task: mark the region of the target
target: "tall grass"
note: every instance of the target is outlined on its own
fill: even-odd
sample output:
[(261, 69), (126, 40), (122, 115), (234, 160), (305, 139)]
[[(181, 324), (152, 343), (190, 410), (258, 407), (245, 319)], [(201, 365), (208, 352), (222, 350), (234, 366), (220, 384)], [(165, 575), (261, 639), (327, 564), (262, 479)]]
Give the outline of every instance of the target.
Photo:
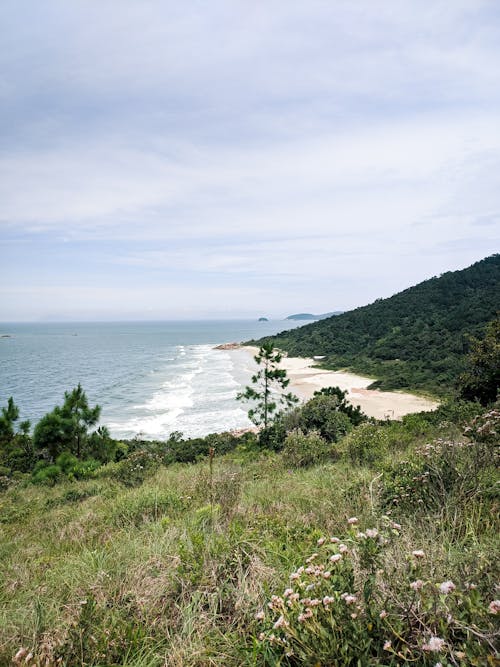
[[(339, 461), (295, 469), (278, 453), (239, 451), (214, 459), (211, 471), (208, 460), (195, 464), (161, 467), (140, 486), (132, 489), (110, 478), (68, 482), (49, 488), (30, 486), (11, 488), (0, 496), (0, 665), (9, 665), (18, 653), (18, 664), (84, 666), (124, 665), (137, 667), (176, 666), (214, 666), (308, 664), (306, 658), (296, 663), (276, 646), (265, 650), (258, 638), (262, 628), (255, 614), (288, 585), (290, 573), (302, 564), (321, 537), (345, 533), (348, 518), (356, 515), (360, 526), (378, 525), (384, 513), (403, 525), (399, 539), (384, 548), (380, 568), (392, 575), (384, 584), (387, 594), (402, 604), (408, 596), (408, 554), (421, 549), (426, 555), (426, 577), (434, 582), (452, 580), (461, 585), (473, 583), (484, 600), (491, 600), (497, 580), (498, 506), (492, 461), (485, 463), (477, 480), (478, 492), (470, 494), (467, 485), (456, 484), (444, 490), (438, 503), (403, 503), (388, 503), (387, 490), (401, 478), (405, 459), (420, 460), (415, 452), (428, 437), (414, 421), (409, 427), (386, 425), (373, 441), (379, 443), (377, 452), (370, 452), (370, 443), (363, 440), (366, 427), (353, 431), (339, 446)], [(457, 437), (457, 426), (432, 426), (442, 436)], [(332, 657), (320, 664), (357, 664), (352, 657)], [(473, 664), (491, 664), (493, 652), (485, 650)], [(387, 653), (386, 661), (372, 664), (406, 664)], [(468, 664), (455, 657), (448, 664)]]

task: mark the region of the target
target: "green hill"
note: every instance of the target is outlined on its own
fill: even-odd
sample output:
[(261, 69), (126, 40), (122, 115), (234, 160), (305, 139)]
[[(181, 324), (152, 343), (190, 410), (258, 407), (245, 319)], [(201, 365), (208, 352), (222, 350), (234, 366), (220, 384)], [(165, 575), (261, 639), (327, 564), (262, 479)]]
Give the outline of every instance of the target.
[(495, 254), (463, 270), (444, 273), (405, 290), (389, 298), (380, 299), (369, 305), (262, 340), (273, 340), (276, 345), (294, 356), (326, 355), (325, 368), (347, 368), (379, 378), (373, 386), (388, 389), (408, 388), (428, 390), (441, 394), (448, 392), (463, 369), (464, 355), (468, 348), (468, 335), (482, 336), (486, 323), (494, 318), (500, 308), (500, 254)]

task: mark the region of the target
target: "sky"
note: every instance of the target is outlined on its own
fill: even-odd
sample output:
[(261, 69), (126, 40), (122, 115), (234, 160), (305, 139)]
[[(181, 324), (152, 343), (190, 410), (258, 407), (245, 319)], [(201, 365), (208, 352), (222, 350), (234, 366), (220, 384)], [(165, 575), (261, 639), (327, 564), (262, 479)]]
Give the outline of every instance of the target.
[(0, 7), (0, 321), (117, 320), (283, 317), (293, 313), (347, 310), (393, 294), (430, 277), (463, 268), (500, 250), (500, 3), (496, 0), (219, 0), (182, 2), (159, 0), (2, 0)]

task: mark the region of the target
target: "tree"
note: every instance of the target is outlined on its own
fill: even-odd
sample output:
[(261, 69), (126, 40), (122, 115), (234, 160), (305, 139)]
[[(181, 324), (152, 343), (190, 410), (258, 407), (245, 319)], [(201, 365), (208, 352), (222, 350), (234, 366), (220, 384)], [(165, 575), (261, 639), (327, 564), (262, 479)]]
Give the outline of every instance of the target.
[(24, 472), (28, 471), (34, 462), (32, 442), (29, 434), (30, 428), (30, 421), (26, 420), (19, 423), (17, 431), (15, 429), (15, 424), (19, 417), (19, 408), (16, 406), (12, 397), (8, 399), (7, 407), (1, 408), (0, 421), (0, 464), (7, 466), (11, 470)]
[(500, 388), (500, 317), (498, 317), (487, 325), (485, 338), (481, 340), (471, 338), (471, 349), (467, 361), (467, 369), (459, 378), (459, 388), (461, 397), (470, 400), (478, 400), (483, 406), (495, 401)]
[(97, 404), (94, 408), (89, 407), (87, 397), (80, 384), (78, 386), (70, 392), (65, 392), (65, 399), (62, 407), (57, 406), (52, 412), (48, 413), (39, 421), (34, 431), (34, 444), (37, 449), (47, 449), (53, 461), (63, 451), (68, 450), (80, 459), (86, 452), (89, 435), (89, 429), (97, 423), (102, 409)]
[(278, 367), (282, 359), (282, 353), (275, 349), (272, 342), (265, 342), (259, 349), (258, 353), (254, 358), (260, 369), (251, 379), (253, 386), (246, 386), (244, 392), (237, 394), (237, 400), (248, 400), (254, 403), (253, 407), (248, 411), (249, 418), (257, 425), (263, 425), (266, 430), (269, 423), (278, 406), (282, 406), (286, 409), (291, 407), (299, 401), (291, 392), (283, 393), (290, 381), (287, 377), (286, 370)]

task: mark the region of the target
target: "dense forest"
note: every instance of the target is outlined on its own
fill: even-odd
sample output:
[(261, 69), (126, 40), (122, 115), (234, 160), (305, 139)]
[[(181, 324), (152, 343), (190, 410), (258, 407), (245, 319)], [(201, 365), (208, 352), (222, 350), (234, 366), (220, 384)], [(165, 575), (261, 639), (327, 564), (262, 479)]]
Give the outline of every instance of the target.
[(379, 378), (371, 387), (387, 389), (411, 388), (430, 391), (439, 394), (449, 393), (464, 368), (465, 353), (470, 349), (470, 337), (482, 337), (487, 323), (495, 318), (500, 308), (500, 254), (495, 254), (461, 271), (449, 272), (425, 281), (386, 299), (380, 299), (369, 305), (259, 341), (269, 340), (293, 356), (325, 355), (324, 367), (335, 369), (345, 368)]

